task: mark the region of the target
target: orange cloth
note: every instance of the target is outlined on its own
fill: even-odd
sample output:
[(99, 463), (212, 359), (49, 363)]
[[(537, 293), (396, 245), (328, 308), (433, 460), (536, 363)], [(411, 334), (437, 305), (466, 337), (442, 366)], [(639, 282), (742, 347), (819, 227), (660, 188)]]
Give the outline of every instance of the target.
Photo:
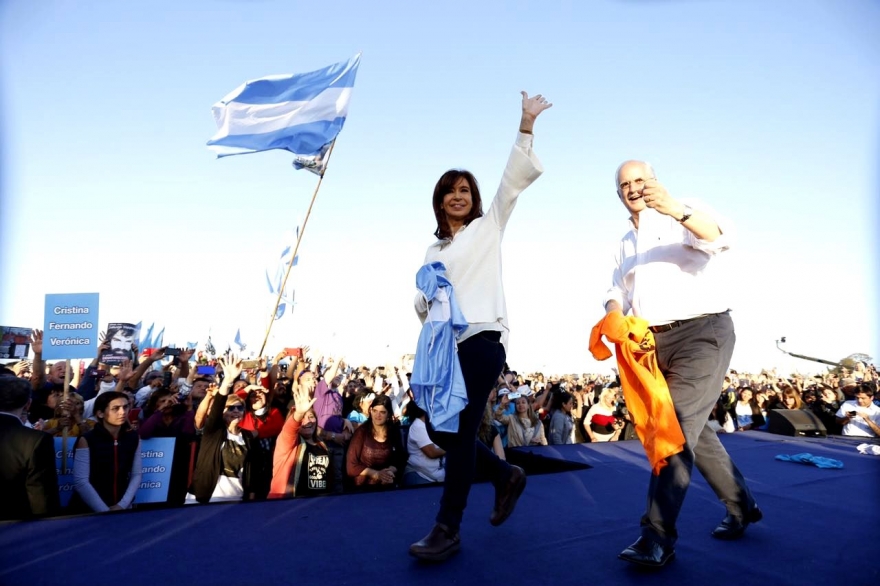
[(683, 451), (685, 439), (676, 415), (668, 387), (657, 363), (653, 334), (648, 328), (648, 321), (637, 317), (624, 317), (620, 311), (615, 311), (602, 318), (592, 329), (589, 348), (596, 360), (605, 360), (613, 355), (601, 339), (603, 335), (615, 345), (619, 374), (627, 408), (635, 424), (635, 430), (642, 443), (655, 476), (667, 463), (665, 458)]

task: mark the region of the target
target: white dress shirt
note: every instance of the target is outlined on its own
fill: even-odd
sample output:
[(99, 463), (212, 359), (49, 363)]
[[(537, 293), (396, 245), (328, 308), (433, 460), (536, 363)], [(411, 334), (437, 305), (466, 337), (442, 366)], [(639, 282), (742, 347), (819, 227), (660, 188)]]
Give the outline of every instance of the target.
[(857, 412), (856, 416), (852, 418), (843, 426), (842, 433), (844, 436), (867, 437), (876, 437), (875, 433), (865, 421), (869, 417), (875, 424), (880, 425), (880, 409), (872, 403), (867, 407), (860, 407), (856, 400), (850, 400), (843, 403), (836, 414), (836, 417), (841, 418), (846, 417), (848, 413)]
[(721, 231), (721, 235), (711, 242), (700, 239), (672, 217), (661, 214), (650, 208), (639, 212), (639, 228), (632, 227), (622, 238), (616, 254), (612, 288), (606, 294), (603, 305), (612, 300), (618, 301), (625, 315), (631, 310), (634, 315), (645, 319), (653, 326), (729, 310), (725, 261), (719, 255), (730, 247), (732, 236), (732, 225), (699, 201), (682, 199), (683, 203), (712, 217)]

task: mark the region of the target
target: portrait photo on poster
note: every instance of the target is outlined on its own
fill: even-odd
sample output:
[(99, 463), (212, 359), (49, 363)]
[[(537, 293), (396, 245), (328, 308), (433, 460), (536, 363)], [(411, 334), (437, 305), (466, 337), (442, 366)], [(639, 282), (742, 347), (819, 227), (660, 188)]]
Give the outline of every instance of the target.
[(139, 334), (139, 329), (135, 324), (114, 322), (108, 324), (106, 332), (106, 339), (110, 344), (110, 348), (102, 353), (101, 358), (101, 362), (105, 364), (119, 364), (127, 360), (132, 360), (134, 357), (132, 347), (137, 341)]

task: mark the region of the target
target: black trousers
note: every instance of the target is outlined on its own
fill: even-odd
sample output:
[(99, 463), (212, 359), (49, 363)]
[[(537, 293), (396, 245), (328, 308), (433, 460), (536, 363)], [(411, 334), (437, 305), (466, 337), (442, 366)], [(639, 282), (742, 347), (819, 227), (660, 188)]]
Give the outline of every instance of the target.
[(724, 378), (730, 363), (735, 343), (735, 331), (729, 313), (711, 315), (685, 323), (671, 330), (655, 334), (659, 368), (665, 377), (686, 442), (683, 452), (666, 459), (668, 463), (657, 476), (652, 475), (649, 486), (646, 512), (641, 520), (642, 535), (670, 547), (677, 539), (676, 522), (688, 488), (695, 465), (732, 516), (742, 519), (745, 513), (756, 505), (743, 477), (720, 442), (716, 433), (708, 425), (708, 417), (720, 394)]
[(504, 348), (500, 341), (500, 332), (481, 332), (458, 344), (458, 355), (468, 396), (468, 404), (459, 416), (459, 427), (456, 433), (434, 432), (433, 438), (446, 452), (446, 475), (440, 506), (436, 521), (445, 525), (453, 531), (459, 530), (477, 465), (491, 480), (496, 487), (510, 479), (511, 467), (477, 439), (477, 433), (490, 393), (502, 371), (506, 357)]

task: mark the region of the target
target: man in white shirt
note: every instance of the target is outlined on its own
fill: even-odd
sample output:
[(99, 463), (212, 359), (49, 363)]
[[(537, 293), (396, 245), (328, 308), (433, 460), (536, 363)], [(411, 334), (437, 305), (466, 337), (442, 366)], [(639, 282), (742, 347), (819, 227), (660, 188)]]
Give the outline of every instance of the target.
[(743, 478), (707, 421), (729, 366), (735, 342), (734, 327), (728, 311), (727, 286), (723, 254), (730, 246), (731, 224), (699, 202), (674, 199), (657, 180), (649, 163), (628, 160), (617, 169), (616, 180), (618, 196), (630, 215), (630, 229), (621, 240), (611, 287), (605, 299), (606, 314), (617, 311), (646, 319), (654, 335), (658, 365), (667, 383), (686, 442), (683, 452), (667, 458), (667, 465), (650, 481), (648, 507), (641, 521), (641, 537), (618, 556), (636, 565), (660, 567), (673, 558), (677, 532), (675, 526), (695, 465), (727, 508), (728, 514), (711, 535), (722, 540), (741, 537), (749, 523), (757, 522), (762, 516)]
[(846, 436), (863, 437), (880, 437), (880, 408), (875, 405), (872, 400), (872, 386), (866, 383), (860, 383), (854, 393), (854, 399), (844, 402), (836, 414), (837, 420), (843, 427), (842, 434)]

